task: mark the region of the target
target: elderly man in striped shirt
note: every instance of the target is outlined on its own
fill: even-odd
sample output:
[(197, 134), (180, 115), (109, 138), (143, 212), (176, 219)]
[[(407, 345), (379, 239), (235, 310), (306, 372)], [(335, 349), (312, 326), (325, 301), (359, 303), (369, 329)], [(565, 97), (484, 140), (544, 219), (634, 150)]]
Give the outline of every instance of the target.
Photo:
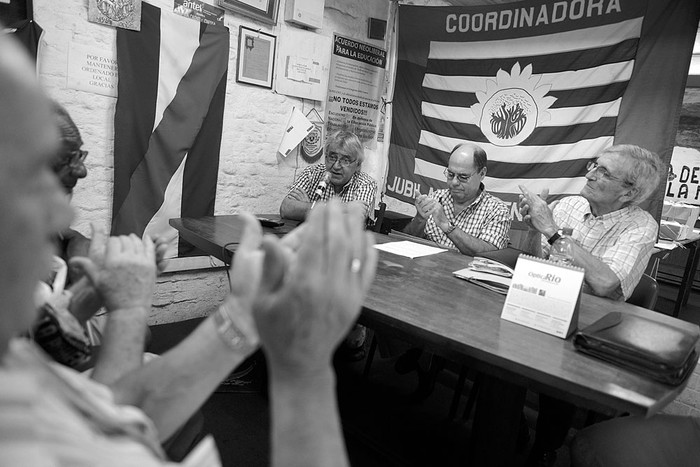
[(420, 195), (415, 202), (417, 214), (403, 231), (408, 234), (430, 239), (440, 245), (453, 249), (458, 249), (461, 253), (472, 256), (482, 252), (505, 248), (508, 244), (511, 219), (509, 210), (505, 203), (485, 191), (483, 181), (486, 174), (487, 155), (483, 148), (473, 143), (463, 143), (453, 149), (445, 172), (448, 188), (436, 191), (431, 195)]

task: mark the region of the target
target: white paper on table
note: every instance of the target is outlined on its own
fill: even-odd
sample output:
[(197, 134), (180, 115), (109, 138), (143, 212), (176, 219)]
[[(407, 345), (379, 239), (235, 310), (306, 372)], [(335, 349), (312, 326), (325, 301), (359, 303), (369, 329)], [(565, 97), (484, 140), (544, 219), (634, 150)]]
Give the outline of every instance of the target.
[(280, 144), (278, 151), (282, 156), (286, 157), (294, 148), (298, 146), (305, 137), (310, 133), (314, 126), (301, 111), (294, 107), (290, 116), (290, 118)]
[(413, 258), (435, 254), (445, 251), (447, 251), (447, 249), (430, 246), (410, 241), (398, 241), (396, 242), (392, 242), (375, 245), (375, 248), (384, 251), (406, 257)]

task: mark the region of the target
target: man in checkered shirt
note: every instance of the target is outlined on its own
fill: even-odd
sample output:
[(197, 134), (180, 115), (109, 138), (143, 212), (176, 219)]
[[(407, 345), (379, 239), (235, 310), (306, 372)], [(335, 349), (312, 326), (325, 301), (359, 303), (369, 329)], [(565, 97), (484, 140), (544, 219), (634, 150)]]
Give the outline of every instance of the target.
[(632, 293), (647, 265), (657, 238), (658, 224), (652, 216), (638, 206), (658, 188), (665, 170), (663, 162), (654, 154), (640, 147), (631, 145), (616, 145), (602, 151), (588, 166), (587, 181), (579, 196), (570, 196), (548, 206), (544, 199), (523, 187), (519, 208), (530, 228), (528, 235), (528, 251), (538, 256), (548, 256), (550, 246), (558, 237), (557, 230), (563, 227), (573, 227), (574, 251), (574, 265), (584, 268), (587, 292), (617, 300), (626, 300)]
[(511, 216), (507, 205), (497, 198), (484, 191), (483, 180), (486, 174), (487, 156), (482, 147), (472, 143), (463, 143), (453, 149), (445, 172), (448, 188), (436, 191), (431, 195), (419, 195), (415, 202), (417, 214), (403, 231), (409, 234), (429, 239), (440, 245), (453, 249), (457, 249), (462, 253), (468, 255), (505, 248), (508, 244)]
[[(558, 237), (558, 230), (563, 227), (573, 227), (574, 251), (574, 265), (584, 268), (584, 291), (616, 300), (625, 300), (629, 298), (645, 270), (657, 238), (658, 224), (652, 216), (638, 206), (657, 189), (665, 172), (665, 166), (658, 156), (645, 149), (632, 145), (616, 145), (603, 150), (587, 166), (586, 183), (578, 196), (566, 197), (548, 206), (546, 202), (547, 190), (539, 196), (521, 185), (520, 212), (530, 228), (527, 238), (527, 251), (541, 258), (549, 254), (550, 247)], [(526, 465), (552, 465), (556, 459), (556, 451), (563, 443), (573, 420), (575, 408), (572, 404), (541, 394), (535, 439)]]
[(328, 136), (324, 149), (325, 162), (310, 166), (303, 170), (282, 202), (280, 208), (280, 215), (284, 218), (299, 220), (304, 220), (315, 203), (327, 201), (331, 198), (338, 198), (345, 203), (355, 202), (364, 205), (366, 218), (373, 214), (377, 184), (367, 173), (361, 171), (361, 166), (364, 159), (364, 151), (361, 141), (354, 133), (340, 130)]

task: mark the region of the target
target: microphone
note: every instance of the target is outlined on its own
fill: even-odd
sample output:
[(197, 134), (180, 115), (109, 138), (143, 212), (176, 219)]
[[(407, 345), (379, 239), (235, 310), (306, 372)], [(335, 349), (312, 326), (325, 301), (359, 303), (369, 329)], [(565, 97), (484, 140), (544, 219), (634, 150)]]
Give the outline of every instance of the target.
[(323, 177), (319, 182), (314, 193), (314, 203), (322, 198), (324, 192), (327, 187), (330, 180), (331, 174), (330, 172), (326, 171)]

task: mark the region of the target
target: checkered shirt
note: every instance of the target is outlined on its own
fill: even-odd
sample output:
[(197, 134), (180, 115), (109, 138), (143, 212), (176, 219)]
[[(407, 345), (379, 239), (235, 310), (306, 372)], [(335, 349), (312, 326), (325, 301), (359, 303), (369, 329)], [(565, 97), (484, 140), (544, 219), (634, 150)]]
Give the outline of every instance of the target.
[[(498, 249), (505, 248), (508, 244), (511, 219), (510, 212), (506, 204), (499, 199), (484, 191), (482, 186), (482, 191), (474, 202), (457, 214), (454, 209), (454, 201), (449, 189), (437, 190), (432, 195), (442, 206), (448, 221), (464, 232), (479, 239), (489, 243)], [(426, 237), (438, 244), (453, 249), (458, 248), (437, 225), (431, 215), (427, 220), (424, 230)]]
[[(561, 228), (570, 226), (573, 230), (572, 237), (586, 250), (609, 266), (620, 281), (621, 289), (617, 289), (608, 297), (617, 300), (626, 300), (632, 293), (646, 268), (657, 238), (658, 224), (650, 214), (637, 206), (631, 206), (597, 217), (592, 214), (587, 200), (580, 196), (570, 196), (559, 201), (553, 209), (554, 222)], [(543, 253), (548, 256), (550, 247), (543, 235), (542, 242)]]
[(377, 184), (371, 176), (361, 171), (356, 172), (338, 194), (336, 193), (332, 184), (328, 183), (320, 199), (314, 194), (326, 170), (325, 163), (321, 163), (305, 168), (300, 174), (291, 188), (290, 192), (296, 189), (301, 189), (306, 193), (311, 201), (327, 201), (332, 198), (338, 198), (345, 203), (355, 201), (360, 201), (366, 203), (368, 207), (368, 212), (366, 212), (366, 217), (373, 214), (375, 203), (375, 196), (377, 188)]

